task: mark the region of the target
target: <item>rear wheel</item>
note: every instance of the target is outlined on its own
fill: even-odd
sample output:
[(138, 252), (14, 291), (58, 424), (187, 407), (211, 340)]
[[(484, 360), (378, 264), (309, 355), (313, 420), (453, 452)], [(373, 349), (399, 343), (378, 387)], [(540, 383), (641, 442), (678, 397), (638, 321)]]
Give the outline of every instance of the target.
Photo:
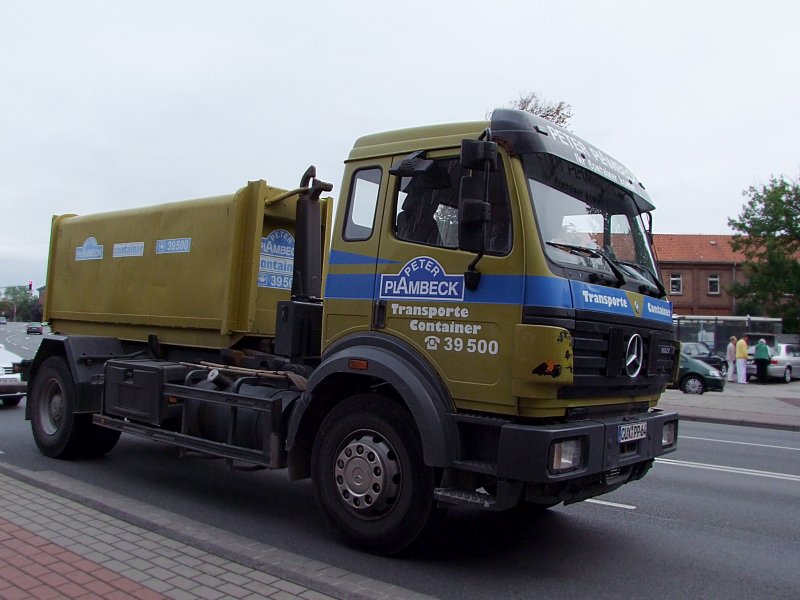
[(782, 379), (784, 383), (790, 383), (792, 379), (792, 370), (790, 366), (787, 366), (784, 371)]
[(74, 384), (66, 362), (61, 357), (51, 357), (46, 360), (38, 370), (30, 399), (31, 405), (31, 420), (34, 439), (39, 449), (44, 455), (55, 458), (63, 458), (74, 454), (79, 448), (81, 435), (86, 430), (86, 420), (74, 415)]
[(315, 439), (312, 458), (312, 473), (315, 495), (324, 515), (349, 542), (383, 554), (396, 554), (410, 546), (424, 530), (433, 510), (434, 471), (423, 463), (421, 442), (413, 419), (407, 410), (381, 395), (361, 394), (344, 401), (328, 413)]
[(83, 441), (81, 451), (82, 455), (90, 457), (98, 457), (103, 456), (109, 452), (115, 447), (121, 436), (121, 432), (117, 430), (113, 430), (90, 423), (88, 429), (86, 437)]
[(44, 361), (38, 371), (32, 392), (28, 398), (31, 405), (31, 419), (33, 435), (38, 448), (44, 455), (54, 458), (67, 458), (80, 454), (87, 456), (102, 456), (111, 450), (116, 444), (121, 432), (105, 429), (91, 423), (91, 414), (74, 414), (75, 396), (73, 379), (65, 360), (59, 357), (52, 357)]
[(681, 389), (684, 393), (691, 394), (703, 394), (705, 390), (705, 385), (703, 379), (696, 375), (689, 375), (682, 380)]

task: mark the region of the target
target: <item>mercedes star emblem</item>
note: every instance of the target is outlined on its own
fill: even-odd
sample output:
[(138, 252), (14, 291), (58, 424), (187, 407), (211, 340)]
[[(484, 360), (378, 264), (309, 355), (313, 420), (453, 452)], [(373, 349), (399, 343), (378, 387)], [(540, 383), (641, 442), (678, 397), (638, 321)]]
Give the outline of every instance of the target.
[(635, 333), (630, 338), (627, 345), (625, 361), (625, 368), (627, 375), (631, 378), (635, 378), (639, 373), (643, 364), (644, 344), (641, 335)]

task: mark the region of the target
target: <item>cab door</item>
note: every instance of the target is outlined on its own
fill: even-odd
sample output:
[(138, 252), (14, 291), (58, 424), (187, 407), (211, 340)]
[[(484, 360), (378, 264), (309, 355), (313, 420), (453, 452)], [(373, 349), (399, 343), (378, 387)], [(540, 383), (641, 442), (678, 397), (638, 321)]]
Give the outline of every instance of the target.
[(324, 283), (323, 350), (342, 337), (359, 332), (370, 331), (373, 317), (373, 294), (379, 251), (379, 237), (383, 213), (382, 206), (386, 193), (390, 160), (386, 158), (362, 163), (348, 163), (344, 178), (346, 188), (341, 191), (346, 200), (337, 212), (335, 223), (330, 232), (330, 251), (325, 262)]
[[(401, 339), (416, 349), (439, 372), (458, 408), (513, 413), (517, 409), (511, 391), (511, 371), (514, 327), (520, 323), (524, 280), (523, 239), (518, 233), (520, 218), (506, 178), (507, 163), (490, 175), (491, 220), (485, 235), (486, 254), (476, 265), (482, 276), (476, 289), (467, 289), (464, 273), (476, 255), (458, 250), (458, 199), (461, 177), (470, 174), (460, 164), (457, 148), (450, 151), (430, 152), (425, 157), (434, 163), (425, 173), (409, 177), (390, 175), (382, 223), (373, 299), (376, 312), (372, 328)], [(395, 156), (392, 163), (397, 164), (406, 156)]]

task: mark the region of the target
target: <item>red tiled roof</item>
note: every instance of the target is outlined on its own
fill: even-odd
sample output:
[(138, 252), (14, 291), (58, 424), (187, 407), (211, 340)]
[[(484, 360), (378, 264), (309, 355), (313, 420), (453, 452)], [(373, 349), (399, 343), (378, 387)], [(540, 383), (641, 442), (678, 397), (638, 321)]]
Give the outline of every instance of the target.
[(658, 262), (669, 262), (725, 263), (741, 263), (746, 259), (741, 251), (734, 252), (731, 248), (730, 244), (733, 235), (662, 234), (654, 234), (654, 244)]

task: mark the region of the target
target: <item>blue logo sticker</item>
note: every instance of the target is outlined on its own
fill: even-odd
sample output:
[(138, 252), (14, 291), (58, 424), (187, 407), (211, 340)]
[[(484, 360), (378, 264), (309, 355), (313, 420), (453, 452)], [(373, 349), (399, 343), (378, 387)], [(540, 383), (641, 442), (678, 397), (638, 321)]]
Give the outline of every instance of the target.
[(649, 319), (660, 321), (667, 323), (672, 323), (672, 302), (646, 297), (644, 298), (644, 308), (642, 316)]
[(293, 261), (295, 246), (295, 240), (291, 233), (283, 229), (279, 229), (272, 232), (266, 237), (261, 239), (261, 246), (258, 278), (257, 283), (258, 287), (291, 290), (293, 275)]
[(175, 238), (171, 239), (156, 240), (156, 254), (190, 253), (192, 238)]
[(132, 257), (141, 257), (144, 253), (144, 242), (130, 242), (126, 243), (114, 243), (112, 254), (113, 258)]
[(75, 261), (95, 260), (99, 260), (103, 258), (104, 246), (98, 244), (97, 240), (93, 237), (88, 237), (82, 245), (76, 248)]
[(382, 274), (380, 284), (380, 298), (412, 300), (453, 301), (464, 301), (464, 275), (447, 275), (438, 261), (430, 257), (423, 256), (412, 259), (403, 266), (397, 275)]
[(621, 315), (635, 316), (636, 313), (632, 304), (625, 291), (611, 288), (571, 281), (573, 301), (573, 305), (577, 309), (589, 310)]

